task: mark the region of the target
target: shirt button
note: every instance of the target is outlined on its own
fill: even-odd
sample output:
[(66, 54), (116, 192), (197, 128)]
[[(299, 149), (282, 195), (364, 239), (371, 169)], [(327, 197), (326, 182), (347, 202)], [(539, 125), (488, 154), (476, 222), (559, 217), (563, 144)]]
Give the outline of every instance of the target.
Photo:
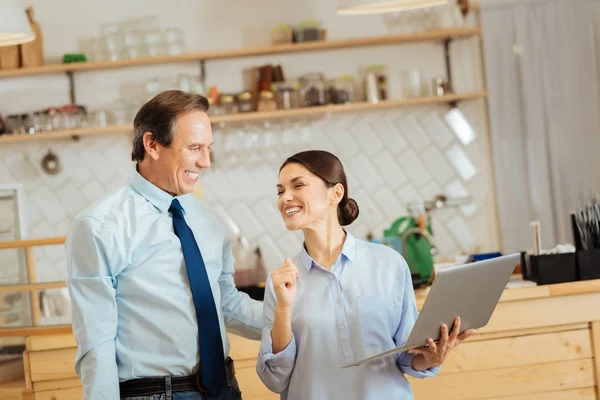
[(345, 325), (343, 324), (341, 324), (340, 327), (340, 329), (344, 330), (345, 329)]
[(341, 303), (341, 299), (339, 298), (337, 298), (336, 301), (337, 304), (340, 304)]

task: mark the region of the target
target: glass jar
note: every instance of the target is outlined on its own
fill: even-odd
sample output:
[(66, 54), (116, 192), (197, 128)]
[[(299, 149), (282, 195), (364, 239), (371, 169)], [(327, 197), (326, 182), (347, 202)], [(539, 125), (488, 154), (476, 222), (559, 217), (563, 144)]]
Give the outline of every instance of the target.
[(280, 82), (273, 84), (273, 90), (275, 94), (275, 98), (277, 105), (277, 109), (290, 109), (297, 108), (301, 106), (301, 100), (300, 91), (297, 82)]
[(27, 115), (16, 114), (14, 115), (7, 115), (6, 120), (7, 129), (8, 133), (17, 134), (25, 134), (26, 130), (24, 121)]
[(313, 73), (311, 74), (305, 75), (299, 78), (301, 96), (302, 98), (302, 104), (305, 106), (319, 106), (327, 104), (324, 78), (322, 73)]
[(327, 87), (327, 96), (330, 103), (335, 104), (342, 104), (356, 101), (355, 91), (356, 83), (354, 76), (350, 75), (342, 75), (336, 79), (329, 81)]
[(274, 93), (271, 91), (262, 91), (261, 90), (258, 104), (257, 111), (273, 111), (277, 109), (277, 105), (274, 98)]
[(281, 44), (285, 44), (292, 43), (293, 39), (293, 34), (292, 29), (289, 25), (281, 24), (282, 25), (277, 25), (272, 28), (271, 33), (271, 43), (274, 45)]
[(375, 85), (376, 87), (378, 100), (387, 100), (388, 98), (387, 70), (385, 66), (380, 64), (375, 65), (370, 65), (367, 70), (367, 74), (373, 74), (375, 78)]
[(300, 22), (298, 26), (294, 30), (293, 34), (294, 38), (294, 42), (306, 42), (324, 40), (322, 31), (321, 26), (319, 22), (315, 20), (305, 20)]
[(243, 113), (246, 112), (250, 112), (254, 111), (254, 105), (252, 93), (249, 91), (243, 91), (237, 95), (237, 104), (239, 112)]
[(234, 96), (233, 95), (225, 94), (221, 94), (220, 99), (220, 105), (223, 113), (226, 114), (234, 114), (238, 112), (238, 108), (237, 105), (234, 100)]

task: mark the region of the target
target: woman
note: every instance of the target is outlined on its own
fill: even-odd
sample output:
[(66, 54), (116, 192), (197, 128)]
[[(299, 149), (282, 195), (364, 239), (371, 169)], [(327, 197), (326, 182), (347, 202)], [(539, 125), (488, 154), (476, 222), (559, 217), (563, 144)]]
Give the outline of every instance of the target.
[(356, 239), (342, 227), (351, 224), (359, 214), (358, 204), (349, 197), (344, 168), (337, 157), (325, 151), (307, 151), (296, 154), (285, 161), (279, 171), (277, 205), (288, 230), (303, 230), (304, 245), (295, 260), (286, 259), (284, 265), (273, 271), (267, 282), (264, 307), (264, 329), (256, 370), (268, 389), (281, 394), (282, 399), (320, 400), (327, 399), (361, 400), (412, 399), (412, 391), (404, 374), (419, 378), (434, 376), (448, 352), (474, 332), (469, 330), (458, 336), (460, 320), (456, 322), (450, 336), (446, 325), (442, 326), (440, 341), (436, 343), (430, 339), (428, 347), (413, 350), (356, 367), (341, 368), (348, 364), (404, 343), (418, 315), (409, 269), (401, 255), (388, 247)]

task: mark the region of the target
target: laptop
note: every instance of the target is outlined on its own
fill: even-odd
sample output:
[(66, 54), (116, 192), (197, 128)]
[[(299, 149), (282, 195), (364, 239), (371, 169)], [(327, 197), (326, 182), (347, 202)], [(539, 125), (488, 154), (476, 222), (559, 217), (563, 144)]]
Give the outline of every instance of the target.
[(427, 339), (431, 338), (436, 342), (440, 337), (440, 326), (445, 323), (451, 332), (455, 317), (460, 316), (461, 320), (461, 333), (469, 329), (477, 329), (485, 326), (491, 317), (502, 294), (520, 258), (520, 254), (516, 253), (482, 261), (450, 267), (440, 271), (436, 275), (429, 293), (405, 344), (345, 366), (344, 368), (356, 366), (387, 356), (414, 348), (426, 346)]

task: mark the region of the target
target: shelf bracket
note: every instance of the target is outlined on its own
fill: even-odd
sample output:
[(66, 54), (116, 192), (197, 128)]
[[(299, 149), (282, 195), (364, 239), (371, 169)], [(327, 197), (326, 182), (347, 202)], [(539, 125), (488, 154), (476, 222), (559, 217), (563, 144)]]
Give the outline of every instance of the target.
[(204, 90), (205, 84), (206, 73), (205, 64), (205, 60), (203, 59), (201, 60), (200, 61), (200, 74), (199, 79), (201, 84)]
[(74, 78), (73, 71), (66, 71), (67, 76), (69, 81), (69, 92), (70, 104), (76, 104), (75, 93)]
[(468, 14), (471, 9), (470, 5), (469, 0), (458, 0), (457, 5), (458, 5), (463, 16), (464, 17)]
[(445, 63), (448, 86), (450, 92), (454, 92), (453, 84), (451, 66), (451, 59), (450, 44), (452, 43), (453, 39), (452, 37), (448, 37), (444, 42)]

